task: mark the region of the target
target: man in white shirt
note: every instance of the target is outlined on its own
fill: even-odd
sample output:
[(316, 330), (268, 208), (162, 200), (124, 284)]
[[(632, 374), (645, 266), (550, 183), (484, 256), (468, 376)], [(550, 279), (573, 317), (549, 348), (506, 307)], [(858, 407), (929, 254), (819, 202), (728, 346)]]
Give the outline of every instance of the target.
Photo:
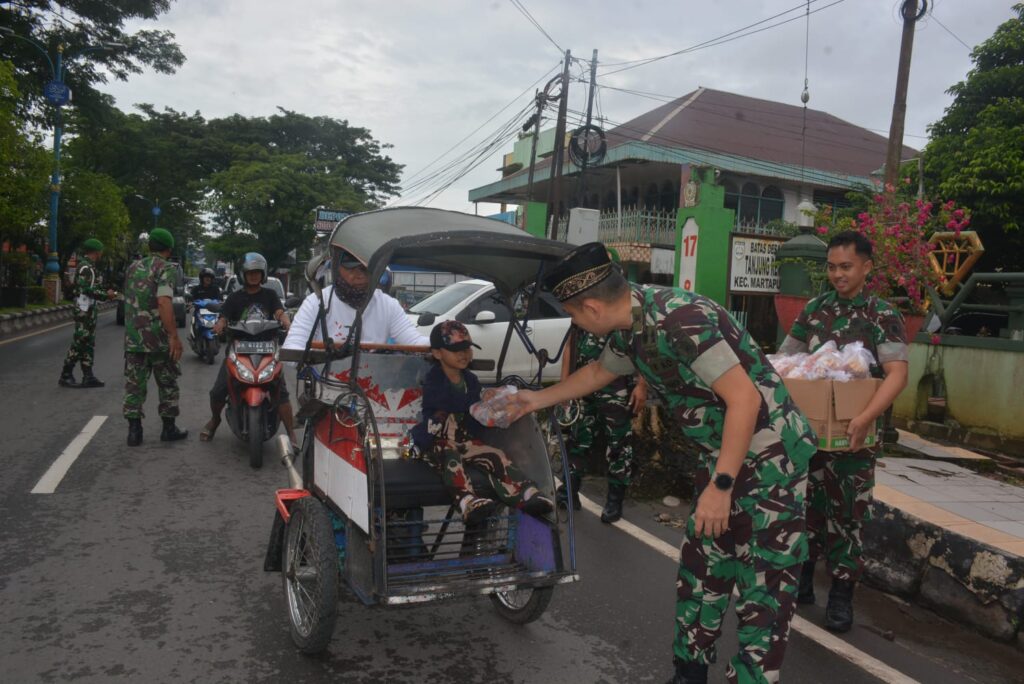
[[(355, 316), (356, 309), (363, 304), (368, 296), (369, 276), (366, 266), (350, 253), (342, 251), (336, 258), (335, 281), (332, 292), (325, 292), (325, 313), (327, 334), (337, 343), (342, 343), (348, 338)], [(376, 289), (362, 314), (361, 343), (389, 343), (429, 347), (429, 340), (419, 332), (396, 299)], [(319, 305), (317, 293), (310, 293), (296, 313), (283, 346), (287, 349), (305, 349), (312, 332), (314, 341), (322, 341), (321, 327), (317, 320)]]

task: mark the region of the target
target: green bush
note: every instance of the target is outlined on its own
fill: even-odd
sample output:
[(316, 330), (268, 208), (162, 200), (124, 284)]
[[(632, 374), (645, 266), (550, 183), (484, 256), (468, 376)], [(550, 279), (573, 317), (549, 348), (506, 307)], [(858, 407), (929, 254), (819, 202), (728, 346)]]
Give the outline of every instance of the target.
[(45, 295), (45, 288), (41, 286), (31, 286), (27, 288), (27, 304), (44, 304), (46, 300)]

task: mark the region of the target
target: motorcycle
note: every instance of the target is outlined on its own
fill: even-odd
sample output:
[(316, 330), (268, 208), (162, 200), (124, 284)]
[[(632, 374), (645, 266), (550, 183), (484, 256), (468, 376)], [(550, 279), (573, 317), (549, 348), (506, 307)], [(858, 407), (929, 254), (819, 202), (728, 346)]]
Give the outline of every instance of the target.
[(225, 360), (228, 373), (228, 400), (226, 408), (226, 420), (235, 436), (247, 443), (250, 466), (255, 469), (261, 468), (263, 463), (263, 443), (276, 435), (280, 422), (277, 407), (278, 381), (282, 382), (282, 364), (278, 359), (280, 346), (279, 333), (281, 326), (276, 320), (258, 319), (240, 321), (229, 326), (230, 340)]
[(221, 305), (221, 301), (214, 299), (201, 299), (193, 301), (192, 324), (189, 330), (188, 339), (192, 350), (202, 360), (213, 365), (219, 352), (219, 343), (214, 331)]

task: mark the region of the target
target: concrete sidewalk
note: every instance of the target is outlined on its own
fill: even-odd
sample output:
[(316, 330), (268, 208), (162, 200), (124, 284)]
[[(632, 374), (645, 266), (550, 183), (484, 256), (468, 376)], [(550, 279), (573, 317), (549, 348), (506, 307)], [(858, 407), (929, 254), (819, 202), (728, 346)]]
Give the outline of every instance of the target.
[(1024, 632), (1019, 628), (1024, 620), (1024, 488), (980, 475), (956, 463), (988, 460), (986, 456), (958, 447), (945, 446), (908, 433), (901, 433), (900, 448), (919, 453), (923, 458), (884, 457), (877, 462), (872, 521), (865, 526), (866, 580), (884, 589), (914, 599), (951, 619), (972, 625), (989, 636), (1024, 647)]

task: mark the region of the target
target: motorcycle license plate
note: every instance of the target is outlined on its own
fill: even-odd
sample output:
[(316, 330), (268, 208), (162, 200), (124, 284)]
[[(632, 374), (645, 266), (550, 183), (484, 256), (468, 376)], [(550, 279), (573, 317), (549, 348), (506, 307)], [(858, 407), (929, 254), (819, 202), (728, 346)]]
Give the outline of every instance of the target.
[(245, 354), (272, 354), (275, 350), (273, 341), (263, 341), (241, 340), (236, 343), (236, 353)]

